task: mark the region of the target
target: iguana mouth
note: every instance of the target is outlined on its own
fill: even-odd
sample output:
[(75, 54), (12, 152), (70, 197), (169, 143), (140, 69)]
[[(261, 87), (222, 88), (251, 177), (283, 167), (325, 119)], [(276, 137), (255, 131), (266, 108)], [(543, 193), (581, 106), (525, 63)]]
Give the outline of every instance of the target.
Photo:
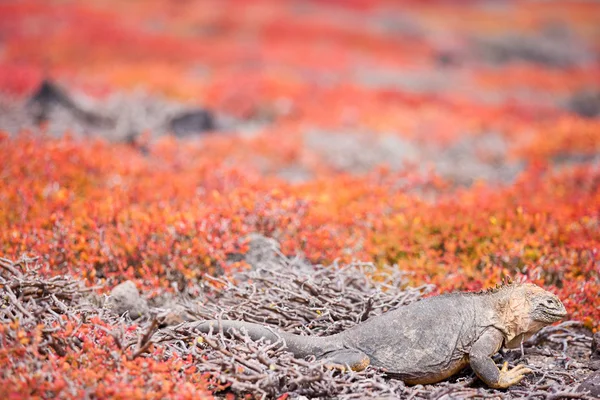
[(567, 315), (567, 311), (553, 312), (546, 311), (545, 313), (550, 316), (553, 317), (555, 317), (561, 319)]

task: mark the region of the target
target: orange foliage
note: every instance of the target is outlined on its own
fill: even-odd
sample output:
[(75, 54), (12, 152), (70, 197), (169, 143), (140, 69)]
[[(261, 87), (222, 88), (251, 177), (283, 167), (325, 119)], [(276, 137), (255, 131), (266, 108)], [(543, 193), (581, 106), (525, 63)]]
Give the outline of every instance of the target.
[[(211, 149), (210, 140), (200, 147), (166, 140), (157, 143), (146, 157), (129, 146), (69, 139), (32, 138), (25, 135), (14, 139), (4, 138), (0, 143), (1, 152), (6, 155), (1, 196), (4, 206), (0, 222), (9, 228), (0, 232), (1, 253), (14, 258), (26, 251), (42, 254), (53, 268), (65, 265), (63, 272), (85, 276), (92, 283), (101, 278), (135, 279), (148, 289), (168, 286), (179, 278), (196, 279), (217, 267), (226, 268), (227, 254), (244, 250), (244, 235), (255, 231), (280, 240), (287, 254), (302, 252), (312, 261), (326, 263), (338, 259), (370, 259), (383, 263), (396, 263), (412, 273), (416, 284), (424, 281), (438, 283), (441, 290), (487, 286), (500, 279), (503, 273), (525, 275), (547, 285), (555, 285), (566, 300), (572, 295), (588, 297), (590, 302), (572, 302), (572, 316), (599, 318), (595, 295), (600, 288), (597, 271), (598, 216), (600, 201), (600, 175), (594, 167), (581, 167), (561, 172), (532, 169), (511, 186), (501, 188), (485, 186), (440, 195), (434, 204), (423, 200), (409, 191), (424, 184), (436, 186), (435, 181), (412, 181), (406, 175), (379, 170), (361, 177), (335, 175), (293, 186), (276, 178), (261, 176), (250, 168), (246, 159), (226, 167), (213, 164), (216, 158), (224, 157), (229, 148), (212, 147), (211, 158), (201, 156)], [(578, 292), (561, 291), (579, 281)], [(399, 178), (409, 182), (398, 188)]]
[[(137, 88), (241, 118), (270, 121), (249, 135), (210, 135), (197, 142), (163, 138), (148, 144), (147, 154), (130, 145), (89, 138), (52, 138), (25, 132), (11, 136), (0, 131), (0, 256), (17, 259), (23, 253), (40, 255), (46, 263), (45, 275), (69, 273), (90, 283), (112, 285), (129, 278), (151, 294), (172, 288), (172, 283), (196, 282), (205, 274), (244, 266), (227, 262), (229, 253), (245, 252), (247, 235), (255, 231), (279, 240), (285, 254), (301, 253), (313, 263), (359, 260), (398, 264), (415, 284), (434, 282), (439, 292), (457, 289), (478, 289), (496, 284), (504, 275), (521, 276), (550, 288), (564, 300), (571, 318), (581, 320), (590, 328), (600, 328), (600, 170), (591, 160), (600, 153), (599, 118), (584, 119), (559, 107), (576, 90), (600, 88), (598, 61), (566, 69), (521, 62), (490, 66), (468, 55), (470, 38), (508, 32), (532, 35), (557, 18), (579, 36), (592, 41), (589, 50), (597, 55), (600, 45), (594, 41), (600, 5), (572, 2), (516, 3), (499, 14), (484, 7), (431, 2), (307, 2), (303, 5), (267, 0), (249, 2), (216, 0), (204, 2), (137, 1), (44, 2), (20, 0), (0, 3), (0, 92), (25, 99), (46, 76), (100, 97), (108, 93)], [(181, 360), (166, 357), (160, 362), (117, 354), (111, 337), (97, 327), (99, 320), (63, 334), (87, 338), (80, 353), (70, 348), (65, 356), (39, 354), (29, 346), (42, 338), (39, 330), (3, 341), (0, 364), (13, 372), (0, 380), (1, 398), (41, 397), (158, 398), (169, 395), (175, 385), (180, 398), (209, 398), (209, 378), (181, 369)], [(461, 189), (429, 170), (429, 165), (407, 165), (401, 172), (378, 165), (359, 175), (352, 175), (306, 144), (306, 132), (314, 128), (334, 137), (349, 131), (362, 133), (369, 141), (388, 135), (442, 148), (494, 132), (507, 142), (501, 162), (520, 160), (526, 167), (514, 182), (503, 185), (480, 183)], [(295, 185), (280, 178), (279, 171), (299, 166), (308, 178)], [(446, 55), (450, 66), (439, 66)]]

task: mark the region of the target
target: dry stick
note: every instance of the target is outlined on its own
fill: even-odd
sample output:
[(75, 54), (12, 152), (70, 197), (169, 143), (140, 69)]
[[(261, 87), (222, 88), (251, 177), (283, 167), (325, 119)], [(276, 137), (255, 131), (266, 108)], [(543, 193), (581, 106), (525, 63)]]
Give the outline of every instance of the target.
[(137, 350), (129, 357), (129, 360), (133, 360), (143, 353), (154, 343), (150, 340), (155, 330), (158, 325), (158, 318), (154, 317), (149, 327), (143, 336), (140, 337), (137, 344)]
[(24, 307), (21, 302), (16, 296), (12, 290), (9, 286), (5, 286), (5, 289), (8, 297), (18, 309), (20, 311), (25, 315), (31, 319), (35, 321), (35, 317), (26, 309)]
[(204, 342), (206, 342), (209, 346), (227, 356), (230, 357), (241, 364), (252, 370), (256, 372), (262, 372), (262, 369), (255, 366), (249, 363), (245, 360), (230, 352), (223, 346), (220, 345), (208, 338), (208, 336), (200, 332), (200, 336), (202, 336)]
[(51, 297), (54, 301), (64, 313), (67, 313), (68, 311), (68, 307), (62, 302), (57, 298), (55, 294), (52, 294)]
[(360, 322), (366, 321), (369, 317), (370, 312), (372, 311), (372, 306), (373, 304), (372, 297), (369, 297), (365, 306), (364, 311), (361, 315), (359, 319)]
[(0, 258), (0, 267), (1, 267), (9, 272), (13, 275), (19, 277), (23, 275), (21, 272), (14, 268), (14, 264), (13, 262), (9, 260), (4, 258)]

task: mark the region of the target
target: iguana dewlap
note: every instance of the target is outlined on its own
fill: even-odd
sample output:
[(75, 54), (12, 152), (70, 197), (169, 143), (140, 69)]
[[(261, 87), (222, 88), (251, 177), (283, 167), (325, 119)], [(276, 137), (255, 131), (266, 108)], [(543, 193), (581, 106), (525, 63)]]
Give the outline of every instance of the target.
[[(285, 342), (287, 350), (299, 358), (312, 355), (335, 364), (347, 366), (355, 370), (361, 370), (370, 365), (384, 369), (386, 373), (410, 384), (424, 384), (438, 382), (449, 377), (469, 365), (477, 375), (489, 386), (495, 388), (504, 388), (517, 383), (531, 370), (520, 365), (508, 371), (506, 363), (500, 370), (491, 358), (502, 347), (518, 347), (521, 342), (542, 328), (563, 318), (566, 314), (565, 307), (555, 295), (533, 284), (509, 284), (496, 289), (478, 293), (454, 293), (427, 298), (372, 318), (341, 333), (326, 337), (302, 336), (277, 331), (260, 325), (238, 321), (221, 320), (221, 326), (225, 332), (235, 329), (247, 333), (254, 341), (263, 338), (274, 342), (281, 337)], [(205, 321), (197, 325), (201, 332), (218, 331), (219, 321)]]

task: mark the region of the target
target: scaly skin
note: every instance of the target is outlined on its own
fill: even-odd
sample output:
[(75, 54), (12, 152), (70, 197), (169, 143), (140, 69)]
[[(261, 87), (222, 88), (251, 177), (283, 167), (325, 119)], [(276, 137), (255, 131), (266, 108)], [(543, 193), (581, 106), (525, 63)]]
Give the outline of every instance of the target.
[[(373, 318), (338, 334), (326, 337), (301, 336), (277, 331), (260, 325), (237, 321), (221, 321), (221, 328), (226, 332), (234, 329), (247, 332), (254, 341), (262, 338), (274, 342), (280, 338), (285, 341), (287, 349), (297, 357), (315, 356), (338, 366), (347, 366), (354, 370), (361, 370), (370, 365), (381, 368), (389, 375), (399, 378), (409, 384), (426, 384), (438, 382), (453, 375), (469, 365), (488, 386), (495, 388), (506, 388), (519, 382), (530, 370), (521, 365), (509, 370), (507, 364), (500, 370), (491, 358), (502, 346), (513, 348), (545, 326), (562, 319), (566, 314), (564, 306), (556, 296), (533, 284), (510, 284), (480, 293), (454, 293), (424, 299)], [(198, 324), (198, 329), (203, 332), (218, 329), (218, 321), (205, 321)]]

